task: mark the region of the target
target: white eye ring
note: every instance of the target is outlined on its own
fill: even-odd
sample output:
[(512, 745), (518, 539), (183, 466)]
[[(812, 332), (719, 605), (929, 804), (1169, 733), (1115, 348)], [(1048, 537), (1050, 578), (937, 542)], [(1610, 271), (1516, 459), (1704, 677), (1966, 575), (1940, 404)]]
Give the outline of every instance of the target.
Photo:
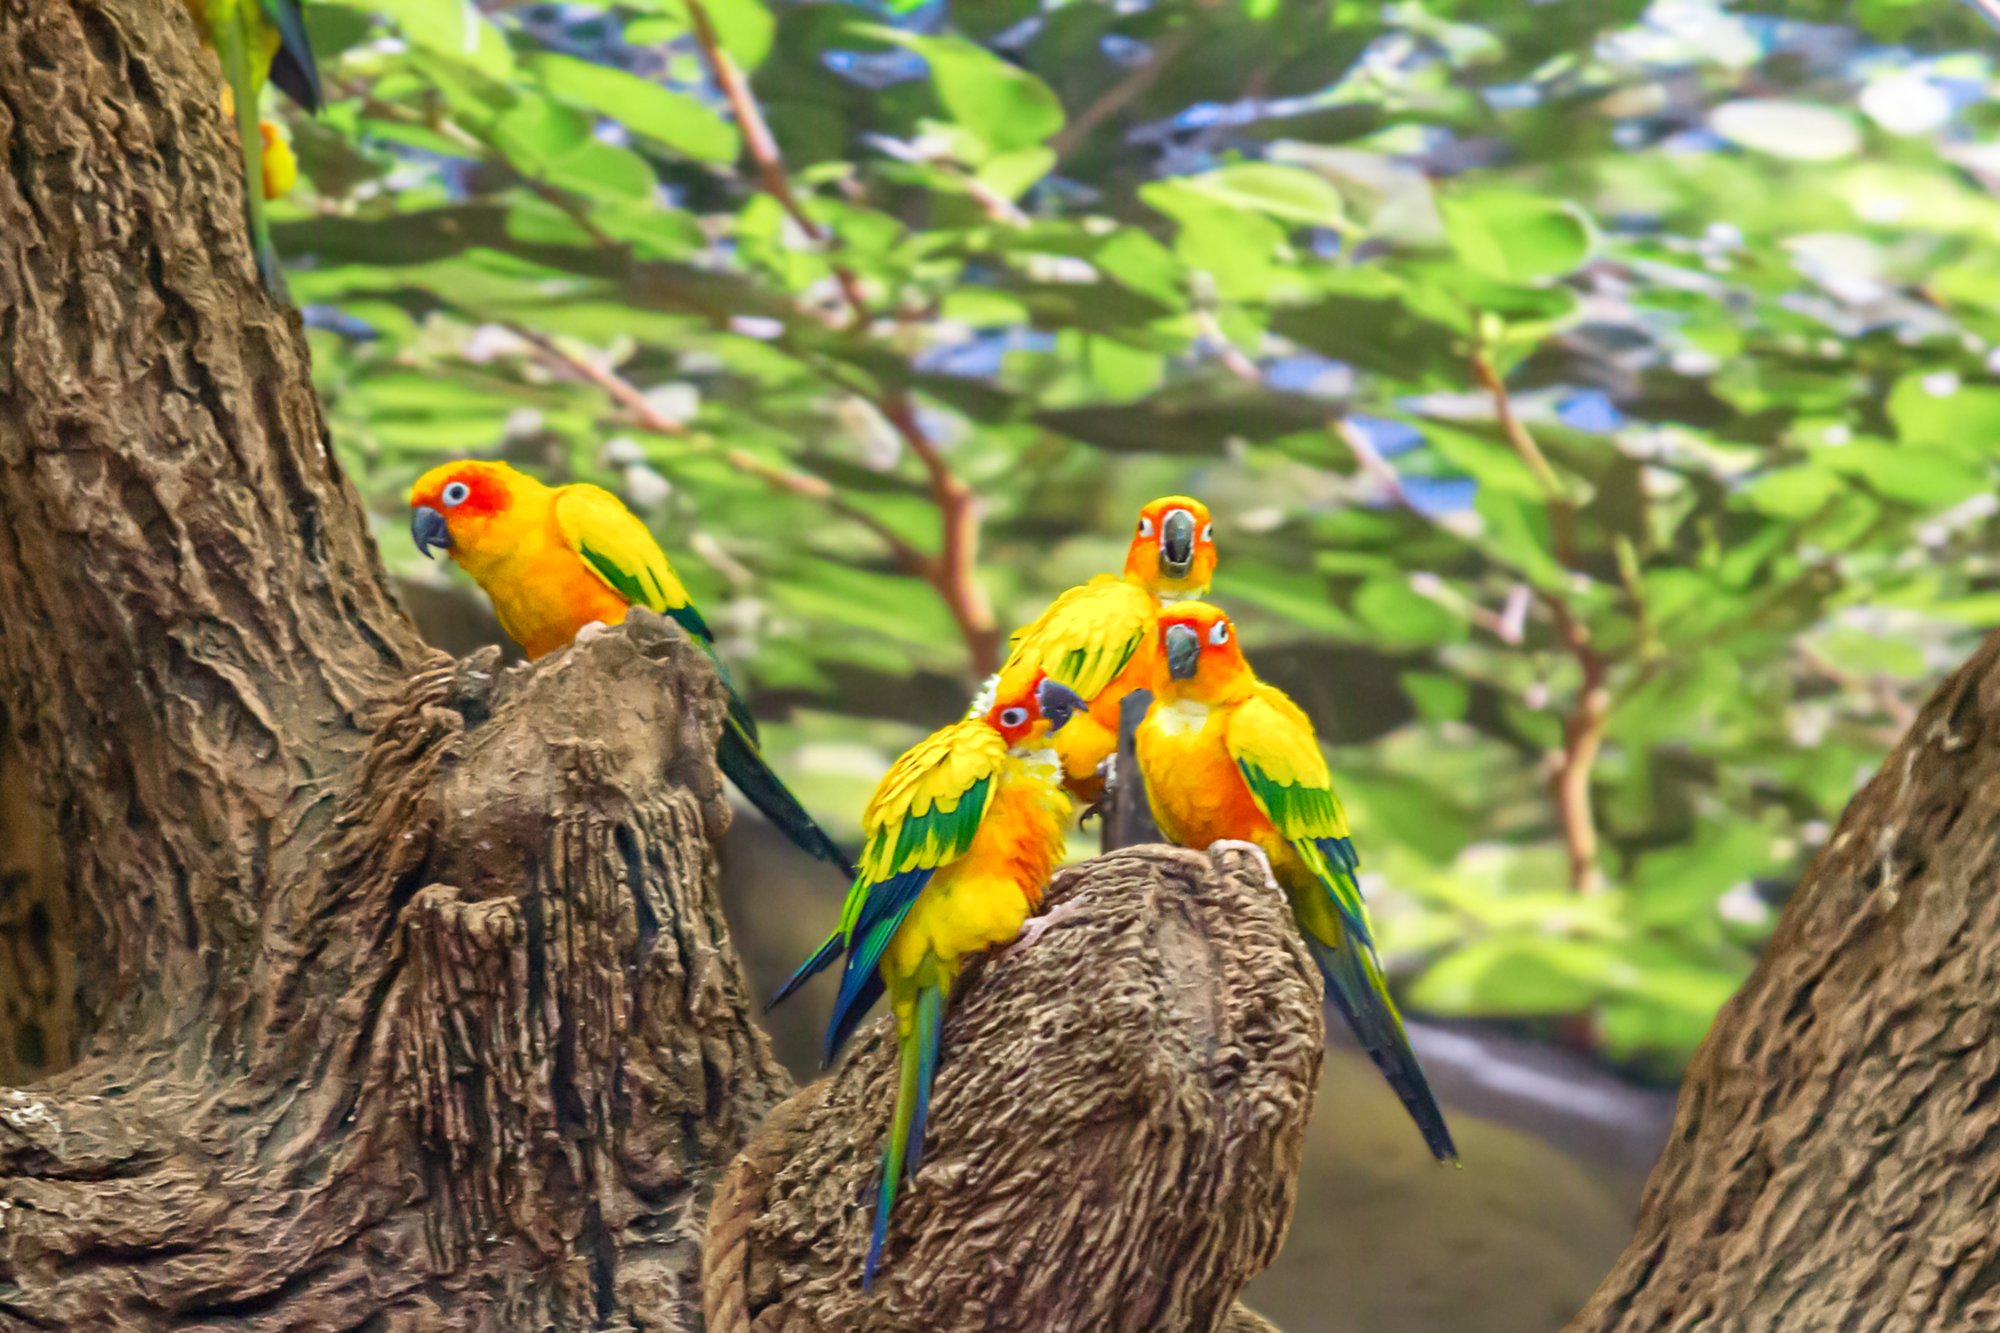
[(454, 507), (459, 505), (469, 498), (470, 490), (469, 486), (463, 481), (453, 481), (444, 487), (442, 493), (442, 499), (447, 506)]
[(1217, 621), (1213, 626), (1208, 636), (1210, 644), (1219, 646), (1227, 643), (1229, 638), (1229, 626), (1227, 621)]
[(1213, 527), (1212, 522), (1204, 524), (1199, 538), (1203, 542), (1209, 542), (1212, 538), (1212, 531)]
[(1004, 710), (1000, 716), (1002, 726), (1010, 728), (1022, 726), (1028, 721), (1028, 713), (1024, 707), (1016, 706)]
[(1139, 521), (1138, 532), (1139, 537), (1151, 537), (1154, 532), (1154, 525), (1151, 518), (1142, 516)]

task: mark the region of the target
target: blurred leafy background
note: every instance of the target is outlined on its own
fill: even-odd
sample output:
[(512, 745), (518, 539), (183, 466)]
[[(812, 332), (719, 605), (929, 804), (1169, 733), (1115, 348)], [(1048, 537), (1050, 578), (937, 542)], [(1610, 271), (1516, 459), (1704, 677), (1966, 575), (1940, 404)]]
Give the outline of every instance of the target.
[[(1158, 492), (1190, 490), (1213, 505), (1223, 562), (1216, 585), (1260, 667), (1318, 718), (1359, 832), (1381, 936), (1409, 1008), (1556, 1042), (1631, 1077), (1669, 1084), (1758, 950), (1789, 887), (1927, 689), (2000, 614), (1992, 469), (2000, 442), (2000, 127), (1991, 30), (1970, 6), (1892, 1), (1725, 7), (1696, 0), (1358, 4), (1339, 0), (1018, 0), (949, 4), (640, 0), (600, 3), (318, 0), (307, 8), (333, 104), (319, 120), (289, 120), (306, 179), (274, 212), (338, 448), (380, 516), (384, 552), (419, 601), (450, 575), (422, 565), (403, 534), (402, 489), (434, 461), (474, 453), (617, 489), (658, 531), (752, 689), (777, 765), (840, 832), (899, 747), (958, 710), (1004, 634), (1065, 586), (1117, 564), (1133, 509)], [(831, 885), (798, 898), (800, 944), (831, 910)]]

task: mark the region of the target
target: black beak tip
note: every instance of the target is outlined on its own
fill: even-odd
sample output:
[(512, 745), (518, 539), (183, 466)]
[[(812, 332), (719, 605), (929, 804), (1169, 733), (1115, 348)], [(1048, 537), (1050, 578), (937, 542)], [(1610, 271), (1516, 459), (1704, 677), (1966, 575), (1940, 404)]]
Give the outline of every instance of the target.
[(421, 554), (427, 559), (434, 559), (433, 551), (440, 549), (448, 550), (452, 543), (448, 524), (440, 512), (428, 506), (419, 506), (412, 511), (411, 532), (413, 542)]
[(1079, 712), (1088, 706), (1079, 694), (1058, 682), (1046, 679), (1037, 686), (1037, 702), (1044, 718), (1049, 724), (1051, 733), (1059, 730)]

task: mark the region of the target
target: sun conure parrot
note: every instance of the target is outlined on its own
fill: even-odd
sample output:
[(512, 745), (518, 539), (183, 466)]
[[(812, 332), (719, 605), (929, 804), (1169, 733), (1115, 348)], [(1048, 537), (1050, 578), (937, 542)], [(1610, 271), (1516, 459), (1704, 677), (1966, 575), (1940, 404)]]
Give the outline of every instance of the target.
[(296, 183), (298, 172), (297, 158), (291, 146), (276, 123), (269, 120), (261, 120), (259, 126), (261, 149), (260, 155), (262, 192), (266, 200), (278, 199), (288, 194)]
[(729, 707), (718, 751), (719, 766), (744, 795), (798, 846), (853, 878), (854, 867), (768, 766), (761, 753), (755, 722), (713, 649), (713, 635), (647, 527), (612, 494), (588, 483), (551, 487), (503, 463), (467, 460), (440, 465), (419, 478), (410, 492), (412, 538), (424, 556), (444, 548), (490, 597), (503, 630), (533, 659), (568, 645), (586, 626), (620, 624), (634, 604), (671, 617), (708, 653), (727, 692)]
[(1189, 602), (1163, 609), (1159, 618), (1160, 654), (1152, 687), (1156, 697), (1136, 735), (1136, 751), (1155, 819), (1168, 838), (1181, 845), (1204, 850), (1219, 842), (1242, 842), (1260, 850), (1285, 894), (1333, 999), (1362, 1045), (1402, 1101), (1438, 1160), (1456, 1160), (1456, 1148), (1389, 994), (1356, 876), (1359, 862), (1310, 719), (1281, 690), (1259, 680), (1244, 657), (1229, 618), (1212, 604)]
[(1085, 708), (1081, 697), (1046, 677), (996, 698), (985, 713), (943, 727), (904, 752), (879, 785), (862, 816), (866, 845), (837, 929), (780, 989), (774, 1004), (844, 955), (845, 963), (823, 1050), (828, 1063), (886, 988), (897, 1025), (900, 1056), (898, 1089), (863, 1275), (864, 1287), (873, 1284), (898, 1186), (918, 1171), (944, 1013), (963, 959), (1021, 936), (1063, 849), (1072, 808), (1049, 740)]
[(236, 121), (241, 148), (247, 219), (260, 274), (271, 293), (283, 295), (284, 286), (264, 209), (264, 140), (259, 127), (258, 105), (265, 82), (272, 82), (309, 113), (316, 113), (324, 102), (299, 0), (182, 0), (207, 45), (218, 54), (227, 87), (225, 106)]
[(1162, 604), (1205, 595), (1218, 562), (1209, 510), (1198, 499), (1169, 495), (1146, 504), (1140, 512), (1121, 575), (1100, 575), (1059, 595), (1040, 617), (1015, 632), (997, 686), (1009, 690), (1041, 673), (1070, 687), (1089, 702), (1089, 713), (1066, 728), (1056, 746), (1071, 792), (1090, 802), (1102, 795), (1105, 763), (1117, 750), (1120, 703), (1133, 689), (1148, 686), (1157, 649), (1154, 620)]

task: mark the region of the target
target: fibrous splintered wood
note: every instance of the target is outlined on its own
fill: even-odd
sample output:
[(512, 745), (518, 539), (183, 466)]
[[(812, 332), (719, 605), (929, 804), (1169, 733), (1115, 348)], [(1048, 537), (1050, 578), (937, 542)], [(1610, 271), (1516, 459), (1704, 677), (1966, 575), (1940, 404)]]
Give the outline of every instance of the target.
[(711, 759), (721, 705), (706, 659), (665, 623), (649, 616), (542, 666), (494, 677), (490, 655), (426, 668), (376, 734), (308, 858), (325, 873), (274, 900), (266, 951), (252, 980), (262, 1037), (222, 1071), (178, 1048), (167, 1057), (93, 1059), (38, 1088), (0, 1093), (0, 1316), (56, 1327), (156, 1327), (251, 1316), (260, 1327), (347, 1327), (374, 1316), (438, 1327), (685, 1327), (694, 1308), (700, 1210), (713, 1177), (787, 1085), (759, 1031), (715, 901), (714, 848), (727, 816)]
[(1689, 1069), (1669, 1145), (1646, 1189), (1637, 1235), (1570, 1330), (1910, 1331), (2000, 1328), (2000, 638), (1993, 638), (1933, 696), (1885, 766), (1848, 807), (1832, 839), (1803, 877), (1756, 972), (1722, 1013)]
[(1275, 1257), (1291, 1212), (1299, 1157), (1321, 1065), (1321, 988), (1284, 903), (1245, 853), (1206, 855), (1154, 847), (1122, 852), (1059, 873), (1048, 900), (1063, 917), (1035, 943), (976, 966), (962, 982), (947, 1023), (921, 1172), (898, 1200), (882, 1270), (871, 1294), (858, 1283), (877, 1172), (896, 1084), (893, 1019), (866, 1027), (837, 1071), (786, 1101), (730, 1168), (710, 1214), (705, 1284), (710, 1333), (834, 1330), (1202, 1330), (1258, 1326), (1230, 1308), (1243, 1283)]

